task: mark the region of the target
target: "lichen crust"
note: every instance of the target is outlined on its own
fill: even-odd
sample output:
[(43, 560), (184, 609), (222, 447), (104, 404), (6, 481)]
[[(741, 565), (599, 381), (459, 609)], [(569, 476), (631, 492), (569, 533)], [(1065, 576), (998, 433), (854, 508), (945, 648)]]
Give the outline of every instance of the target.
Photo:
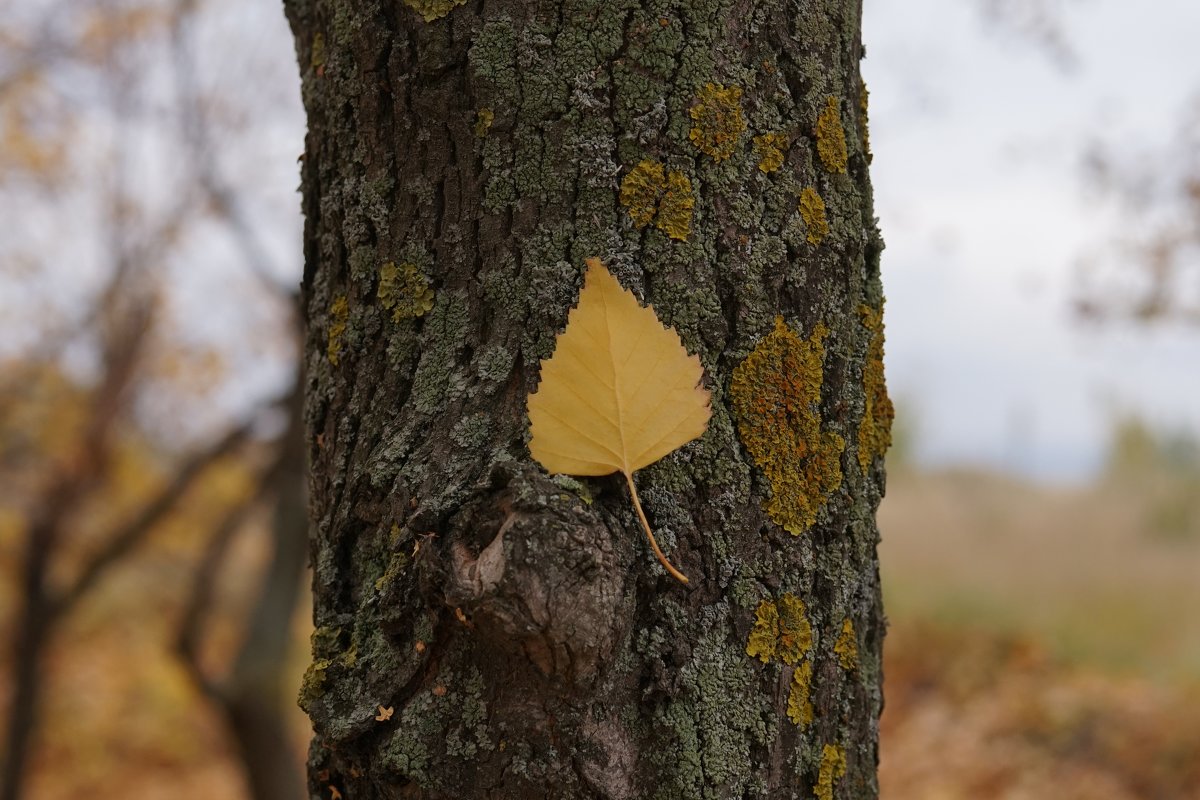
[(782, 166), (788, 142), (787, 136), (781, 133), (770, 132), (754, 137), (752, 141), (754, 153), (758, 159), (758, 169), (763, 173), (768, 174), (776, 171)]
[(810, 699), (812, 672), (812, 662), (806, 659), (799, 664), (793, 671), (787, 703), (787, 715), (789, 720), (802, 728), (811, 723), (814, 717), (814, 708)]
[(655, 227), (674, 240), (685, 241), (690, 233), (695, 200), (690, 179), (684, 173), (675, 170), (667, 171), (661, 163), (650, 160), (642, 160), (622, 178), (619, 196), (620, 203), (628, 212), (635, 226), (640, 230), (653, 222)]
[(843, 622), (840, 634), (834, 646), (834, 652), (838, 657), (839, 663), (842, 668), (849, 671), (858, 667), (858, 646), (857, 637), (852, 620), (846, 618)]
[(884, 370), (884, 337), (882, 309), (876, 309), (864, 304), (859, 307), (860, 321), (870, 336), (863, 372), (865, 399), (864, 413), (858, 429), (857, 444), (857, 457), (861, 470), (865, 474), (875, 459), (883, 456), (891, 445), (892, 437), (891, 430), (895, 413), (893, 404), (887, 392)]
[(407, 262), (397, 265), (393, 262), (387, 262), (381, 267), (377, 294), (381, 307), (391, 311), (393, 320), (398, 322), (404, 319), (419, 318), (432, 309), (434, 300), (434, 294), (426, 277), (415, 264)]
[(758, 658), (763, 664), (776, 660), (788, 665), (797, 664), (812, 648), (813, 641), (811, 625), (807, 617), (805, 605), (801, 599), (790, 593), (784, 593), (778, 601), (764, 600), (757, 606), (755, 623), (748, 638), (746, 650), (748, 656)]
[(843, 747), (826, 743), (823, 747), (817, 783), (813, 790), (818, 800), (833, 800), (834, 783), (846, 774), (846, 762)]
[(495, 114), (493, 110), (487, 107), (478, 109), (474, 126), (475, 135), (479, 138), (486, 138), (495, 118)]
[(826, 106), (819, 116), (815, 128), (815, 132), (818, 154), (826, 169), (832, 173), (845, 173), (848, 158), (846, 141), (837, 98), (829, 96), (826, 101)]
[(799, 212), (807, 228), (807, 241), (814, 246), (819, 244), (830, 231), (829, 225), (826, 214), (826, 205), (818, 193), (812, 187), (805, 187), (801, 192), (799, 203)]
[(447, 15), (457, 6), (465, 4), (467, 0), (404, 0), (405, 4), (421, 15), (425, 22), (431, 22)]
[(343, 349), (343, 338), (348, 325), (349, 313), (349, 306), (346, 296), (342, 295), (335, 298), (329, 309), (330, 322), (327, 334), (327, 356), (330, 363), (335, 366), (339, 364)]
[(732, 156), (735, 152), (747, 126), (740, 102), (742, 91), (740, 87), (708, 83), (699, 92), (689, 112), (693, 125), (689, 133), (689, 139), (695, 147), (719, 162)]
[(740, 439), (769, 482), (771, 493), (766, 509), (770, 519), (795, 536), (812, 527), (830, 495), (842, 485), (841, 458), (846, 443), (839, 434), (822, 429), (819, 409), (823, 379), (824, 342), (830, 332), (823, 322), (817, 324), (809, 338), (803, 339), (777, 316), (774, 330), (760, 341), (748, 357), (734, 371), (730, 392)]

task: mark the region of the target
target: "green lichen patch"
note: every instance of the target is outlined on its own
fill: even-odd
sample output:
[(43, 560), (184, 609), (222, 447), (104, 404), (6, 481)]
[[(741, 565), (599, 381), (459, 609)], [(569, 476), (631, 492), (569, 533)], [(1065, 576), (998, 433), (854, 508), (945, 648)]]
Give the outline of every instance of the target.
[(865, 398), (865, 410), (858, 429), (857, 446), (857, 458), (864, 475), (875, 459), (884, 455), (891, 444), (891, 429), (894, 418), (894, 406), (887, 392), (884, 370), (884, 338), (882, 309), (876, 309), (864, 304), (859, 307), (860, 322), (871, 335), (863, 371)]
[(398, 266), (392, 262), (388, 262), (381, 267), (378, 291), (378, 298), (382, 307), (391, 311), (393, 320), (398, 321), (420, 317), (433, 308), (434, 295), (427, 278), (415, 264), (406, 262)]
[(430, 22), (445, 16), (456, 7), (464, 4), (467, 0), (404, 0), (405, 4), (421, 15), (425, 22)]
[(384, 768), (411, 780), (428, 782), (430, 778), (428, 771), (432, 763), (432, 757), (428, 745), (442, 735), (441, 725), (444, 720), (435, 707), (437, 698), (427, 692), (419, 692), (398, 712), (395, 725), (390, 731), (381, 755), (381, 763)]
[[(462, 375), (459, 355), (466, 342), (469, 317), (467, 294), (460, 290), (445, 290), (438, 297), (438, 301), (431, 312), (426, 318), (423, 331), (421, 356), (413, 375), (408, 410), (415, 414), (427, 414), (438, 413), (450, 403), (464, 394), (466, 385)], [(405, 469), (416, 473), (423, 469), (423, 464), (418, 460), (408, 462)]]
[(848, 671), (856, 668), (858, 664), (858, 647), (857, 638), (852, 621), (847, 617), (843, 622), (841, 632), (834, 646), (834, 652), (838, 657), (839, 663), (842, 668)]
[(330, 320), (327, 335), (327, 356), (330, 363), (335, 366), (339, 364), (343, 349), (343, 339), (348, 325), (349, 313), (349, 306), (346, 296), (341, 295), (335, 298), (329, 309), (329, 316)]
[(485, 138), (487, 135), (494, 121), (495, 117), (494, 111), (489, 108), (481, 108), (477, 113), (474, 128), (475, 135), (479, 138)]
[(511, 17), (502, 14), (487, 19), (476, 34), (468, 54), (469, 64), (474, 79), (479, 82), (481, 93), (475, 96), (487, 98), (493, 108), (511, 108), (519, 105), (520, 87), (517, 59), (520, 52), (517, 27)]
[(455, 424), (450, 433), (450, 437), (453, 442), (465, 450), (477, 452), (486, 445), (493, 431), (493, 415), (484, 411), (464, 416)]
[(747, 655), (758, 658), (763, 664), (775, 659), (789, 666), (802, 659), (812, 648), (812, 631), (803, 601), (791, 593), (786, 593), (776, 602), (765, 600), (761, 602), (756, 610), (756, 620), (749, 636), (746, 649)]
[(814, 788), (814, 793), (819, 800), (833, 800), (833, 793), (834, 783), (845, 775), (846, 769), (845, 751), (839, 746), (827, 744), (823, 747), (817, 784)]
[(310, 641), (311, 651), (315, 659), (324, 658), (338, 652), (340, 648), (339, 640), (343, 637), (343, 628), (334, 626), (317, 626), (310, 635)]
[(829, 96), (826, 101), (826, 107), (819, 116), (815, 128), (818, 155), (827, 170), (832, 173), (845, 173), (848, 158), (846, 141), (837, 98)]
[(719, 162), (732, 156), (736, 151), (741, 138), (747, 127), (740, 103), (742, 91), (740, 87), (709, 83), (702, 88), (689, 112), (693, 125), (689, 133), (689, 139), (695, 147)]
[(814, 708), (810, 699), (811, 692), (812, 664), (810, 660), (804, 660), (793, 671), (787, 703), (787, 716), (791, 722), (803, 728), (812, 722), (814, 715)]
[(774, 330), (760, 341), (748, 357), (734, 371), (730, 392), (741, 440), (771, 485), (771, 496), (767, 504), (768, 517), (795, 536), (812, 526), (831, 493), (842, 484), (840, 457), (846, 442), (836, 433), (822, 430), (819, 409), (823, 379), (824, 342), (829, 332), (824, 323), (818, 323), (809, 339), (803, 339), (777, 316)]
[(784, 152), (788, 145), (788, 138), (783, 133), (766, 133), (753, 138), (753, 149), (758, 161), (758, 169), (762, 172), (768, 174), (778, 170), (782, 166), (784, 159)]
[(813, 188), (805, 187), (801, 192), (799, 202), (799, 212), (807, 228), (807, 240), (810, 244), (818, 245), (831, 230), (826, 216), (826, 206), (823, 200)]
[(649, 160), (643, 160), (627, 173), (621, 183), (619, 199), (628, 212), (635, 226), (640, 229), (654, 221), (654, 226), (673, 239), (681, 241), (686, 240), (690, 232), (695, 201), (690, 180), (684, 173), (672, 170), (668, 172), (661, 163)]
[[(742, 656), (740, 647), (728, 640), (724, 626), (714, 619), (714, 627), (693, 639), (689, 660), (679, 669), (679, 691), (656, 709), (654, 746), (647, 757), (660, 773), (659, 785), (643, 797), (667, 800), (683, 798), (764, 797), (756, 754), (777, 736), (777, 726), (768, 696), (758, 690), (758, 677), (754, 665)], [(658, 631), (664, 643), (682, 633), (664, 628)]]

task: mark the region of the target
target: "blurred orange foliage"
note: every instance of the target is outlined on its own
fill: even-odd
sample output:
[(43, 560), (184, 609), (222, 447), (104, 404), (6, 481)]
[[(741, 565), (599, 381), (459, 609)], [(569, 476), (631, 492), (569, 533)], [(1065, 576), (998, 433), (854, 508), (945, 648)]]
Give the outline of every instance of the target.
[[(226, 457), (211, 466), (179, 505), (136, 552), (111, 571), (63, 623), (51, 641), (45, 663), (42, 724), (36, 734), (28, 796), (32, 798), (102, 797), (239, 797), (244, 791), (243, 774), (223, 719), (198, 690), (172, 647), (198, 558), (223, 514), (253, 493), (261, 454), (253, 453)], [(0, 382), (19, 372), (23, 389), (0, 417), (0, 641), (11, 642), (19, 600), (20, 546), (30, 511), (29, 501), (71, 451), (87, 415), (88, 392), (53, 367), (10, 364), (0, 368)], [(123, 522), (170, 479), (173, 459), (125, 423), (116, 434), (111, 459), (84, 505), (72, 516), (50, 577), (55, 585), (69, 582), (111, 528)], [(236, 541), (222, 576), (203, 657), (219, 673), (240, 646), (241, 619), (255, 601), (265, 562), (271, 555), (262, 515), (251, 517)], [(297, 614), (295, 675), (302, 673), (307, 632), (306, 608)], [(308, 726), (298, 708), (293, 713), (298, 759)], [(0, 685), (9, 686), (10, 652), (5, 646), (0, 664)], [(7, 713), (11, 696), (0, 696), (0, 717)]]
[(1136, 479), (1127, 473), (1105, 476), (1092, 486), (1050, 487), (988, 473), (959, 470), (932, 474), (894, 468), (880, 515), (885, 603), (892, 626), (885, 644), (885, 708), (881, 729), (881, 795), (890, 800), (1195, 800), (1200, 794), (1200, 701), (1200, 621), (1193, 612), (1200, 599), (1200, 517), (1166, 538), (1152, 524), (1161, 493), (1191, 485), (1180, 471), (1157, 472), (1144, 464)]
[(986, 631), (913, 624), (893, 629), (887, 642), (885, 708), (882, 724), (881, 786), (883, 798), (925, 800), (1195, 800), (1200, 781), (1200, 691), (1156, 685), (1142, 678), (1119, 677), (1053, 660), (1034, 640)]

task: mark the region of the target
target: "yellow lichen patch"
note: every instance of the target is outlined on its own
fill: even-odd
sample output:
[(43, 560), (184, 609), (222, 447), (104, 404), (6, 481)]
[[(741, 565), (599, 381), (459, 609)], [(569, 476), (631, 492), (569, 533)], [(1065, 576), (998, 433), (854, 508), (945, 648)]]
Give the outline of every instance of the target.
[(777, 655), (784, 664), (791, 665), (795, 663), (808, 653), (812, 646), (812, 633), (811, 626), (807, 618), (805, 605), (801, 599), (789, 593), (785, 593), (777, 603), (779, 619), (779, 636)]
[(686, 240), (689, 233), (695, 202), (690, 181), (686, 175), (677, 171), (671, 171), (667, 176), (666, 189), (660, 202), (657, 218), (655, 222), (656, 227), (671, 238), (682, 241)]
[(343, 295), (334, 299), (329, 312), (330, 320), (327, 343), (327, 356), (331, 364), (335, 366), (339, 364), (343, 344), (342, 340), (348, 324), (349, 310), (347, 298)]
[(477, 113), (474, 129), (475, 135), (479, 138), (485, 138), (493, 123), (495, 115), (492, 109), (488, 108), (481, 108)]
[(829, 332), (825, 325), (819, 322), (808, 340), (800, 337), (777, 316), (774, 330), (760, 341), (747, 359), (734, 370), (731, 386), (731, 397), (741, 440), (770, 483), (771, 496), (767, 504), (768, 517), (794, 535), (800, 535), (816, 521), (817, 514), (842, 481), (840, 458), (846, 444), (839, 434), (822, 430), (819, 409), (823, 378), (824, 342)]
[(894, 418), (894, 407), (887, 392), (884, 371), (884, 338), (882, 309), (874, 309), (864, 304), (859, 307), (860, 322), (871, 334), (864, 369), (865, 411), (859, 426), (857, 441), (857, 458), (864, 475), (875, 458), (883, 456), (891, 444), (891, 429)]
[(826, 217), (826, 207), (824, 202), (814, 189), (806, 186), (801, 192), (799, 203), (799, 212), (807, 228), (807, 240), (810, 244), (818, 245), (829, 232), (830, 228)]
[(814, 788), (814, 793), (819, 800), (833, 800), (833, 790), (834, 782), (842, 778), (846, 771), (846, 762), (843, 748), (835, 745), (826, 744), (823, 748), (817, 784)]
[(649, 224), (657, 213), (659, 197), (665, 189), (664, 166), (660, 163), (644, 159), (626, 174), (621, 183), (619, 199), (622, 206), (626, 208), (636, 227), (640, 229)]
[(319, 31), (313, 35), (310, 57), (310, 64), (314, 70), (320, 70), (326, 64), (326, 47), (325, 38), (322, 32)]
[(847, 164), (847, 148), (839, 110), (838, 100), (831, 96), (827, 98), (825, 110), (819, 115), (815, 129), (818, 155), (828, 171), (832, 173), (845, 173)]
[(651, 160), (643, 160), (627, 173), (622, 181), (619, 198), (621, 203), (628, 211), (636, 227), (640, 229), (653, 222), (657, 228), (673, 239), (685, 241), (689, 233), (695, 201), (690, 180), (686, 175), (678, 171), (667, 172), (662, 164)]
[(812, 663), (805, 659), (793, 672), (787, 704), (787, 716), (791, 722), (802, 727), (806, 726), (812, 722), (814, 715), (814, 709), (810, 699), (812, 671)]
[(848, 618), (843, 621), (841, 633), (834, 647), (834, 652), (838, 657), (841, 667), (846, 670), (851, 670), (856, 668), (858, 664), (858, 651), (857, 638), (852, 621)]
[(308, 667), (303, 677), (298, 699), (298, 704), (303, 710), (308, 711), (315, 700), (323, 694), (326, 681), (326, 672), (332, 664), (331, 659), (316, 659)]
[(456, 7), (464, 4), (467, 0), (404, 0), (405, 4), (421, 15), (426, 23), (445, 16)]
[(790, 593), (785, 593), (776, 603), (768, 600), (761, 601), (756, 610), (756, 620), (748, 638), (746, 653), (765, 663), (775, 658), (787, 665), (795, 664), (810, 651), (812, 646), (812, 633), (803, 601)]
[(399, 575), (408, 566), (409, 560), (406, 554), (401, 552), (392, 554), (387, 568), (384, 573), (375, 582), (374, 586), (377, 591), (384, 591)]
[(749, 635), (746, 649), (747, 655), (758, 658), (763, 664), (767, 663), (775, 656), (778, 638), (779, 622), (779, 616), (777, 606), (772, 601), (762, 600), (756, 610), (756, 621)]
[(787, 137), (780, 133), (767, 133), (753, 138), (753, 148), (758, 161), (759, 170), (768, 174), (777, 170), (782, 166), (784, 158), (784, 151), (788, 145)]
[(427, 279), (417, 266), (406, 262), (398, 266), (389, 261), (381, 268), (378, 295), (381, 304), (385, 309), (392, 310), (393, 321), (420, 317), (432, 309), (434, 296)]
[(709, 83), (701, 89), (689, 113), (694, 124), (689, 134), (690, 141), (701, 151), (720, 161), (733, 155), (746, 128), (746, 122), (740, 105), (741, 87)]

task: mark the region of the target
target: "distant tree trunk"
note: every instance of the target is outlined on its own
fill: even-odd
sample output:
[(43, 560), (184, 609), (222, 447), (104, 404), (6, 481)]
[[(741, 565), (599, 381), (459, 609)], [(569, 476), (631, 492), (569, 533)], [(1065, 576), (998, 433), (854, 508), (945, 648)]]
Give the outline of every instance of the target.
[(220, 688), (219, 702), (226, 715), (232, 736), (238, 747), (251, 797), (255, 800), (299, 800), (303, 795), (303, 775), (295, 747), (296, 741), (289, 727), (288, 707), (283, 705), (288, 687), (288, 652), (294, 641), (294, 621), (297, 601), (301, 598), (305, 573), (305, 540), (307, 532), (304, 487), (305, 456), (300, 403), (298, 398), (288, 401), (288, 425), (279, 444), (278, 464), (271, 476), (274, 499), (270, 529), (273, 551), (257, 600), (250, 610), (242, 644), (228, 677)]
[[(286, 398), (287, 425), (277, 444), (273, 462), (259, 478), (258, 491), (243, 504), (230, 508), (213, 534), (195, 570), (192, 587), (175, 642), (176, 652), (199, 690), (223, 713), (240, 758), (250, 797), (254, 800), (296, 800), (303, 796), (303, 775), (289, 728), (290, 713), (288, 653), (293, 641), (291, 626), (306, 570), (308, 524), (304, 491), (306, 475), (305, 433), (302, 415), (302, 383), (299, 379)], [(258, 599), (248, 611), (241, 646), (226, 673), (219, 677), (206, 674), (201, 657), (206, 619), (210, 613), (217, 578), (226, 567), (230, 545), (242, 524), (264, 495), (270, 499), (273, 514), (269, 529), (273, 554), (263, 575)]]
[[(882, 376), (880, 252), (869, 183), (858, 0), (672, 1), (286, 0), (301, 65), (309, 131), (304, 159), (306, 360), (316, 632), (301, 699), (316, 727), (310, 754), (310, 791), (321, 798), (875, 798), (883, 627), (874, 523), (891, 415)], [(636, 475), (646, 512), (671, 560), (692, 578), (687, 588), (668, 577), (648, 550), (621, 479), (548, 477), (527, 454), (526, 400), (577, 295), (588, 256), (597, 256), (701, 357), (713, 395), (713, 420), (704, 437)]]

